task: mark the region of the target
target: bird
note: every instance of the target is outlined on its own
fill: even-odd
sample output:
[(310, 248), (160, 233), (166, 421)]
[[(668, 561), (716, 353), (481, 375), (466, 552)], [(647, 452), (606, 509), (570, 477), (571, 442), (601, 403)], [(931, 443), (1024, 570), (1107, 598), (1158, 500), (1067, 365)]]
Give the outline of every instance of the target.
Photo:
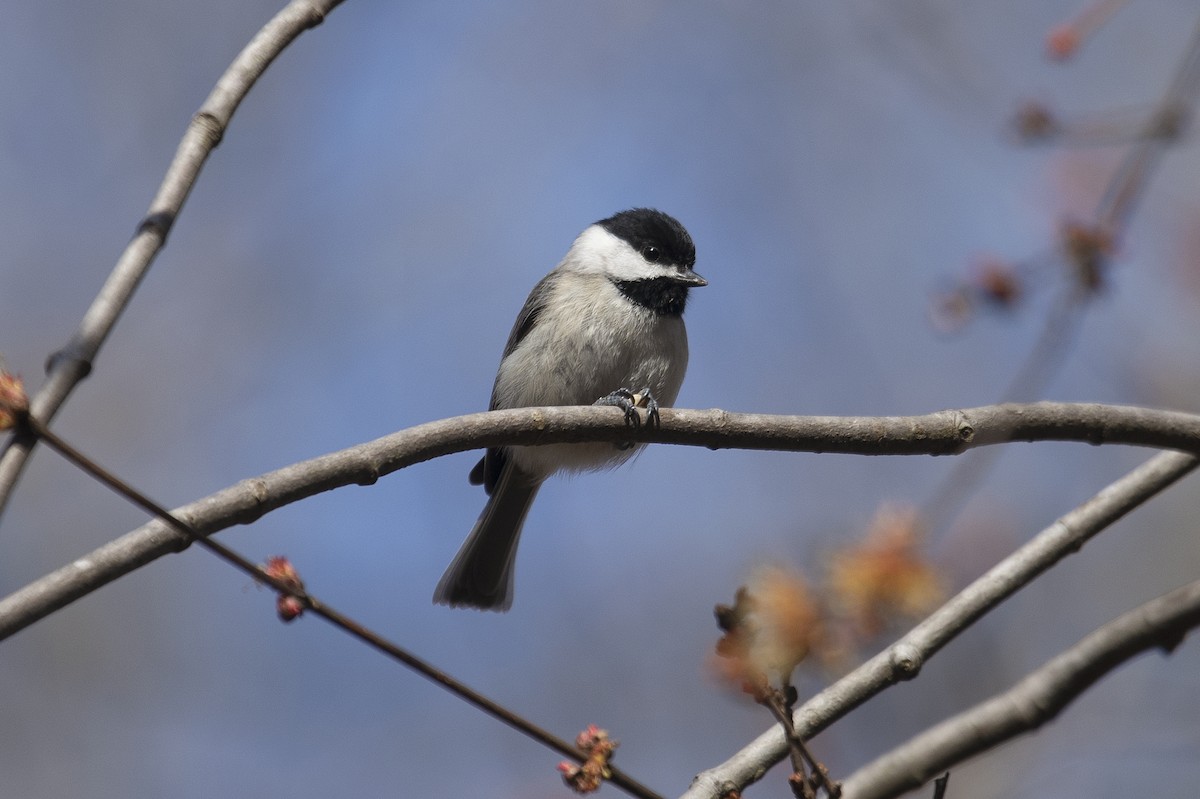
[[(670, 406), (677, 397), (689, 362), (687, 336), (682, 316), (691, 289), (708, 285), (695, 270), (695, 246), (686, 228), (672, 216), (651, 208), (632, 208), (593, 223), (577, 237), (560, 263), (535, 285), (519, 313), (506, 343), (493, 388), (489, 410), (542, 406), (613, 405), (625, 411), (627, 423), (640, 423), (636, 408), (645, 407), (652, 422), (657, 421), (659, 405)], [(476, 523), (435, 589), (434, 602), (449, 606), (506, 612), (512, 604), (516, 550), (527, 513), (543, 482), (554, 473), (604, 469), (626, 462), (641, 446), (603, 442), (489, 448), (468, 476), (471, 484), (483, 486), (489, 498)]]

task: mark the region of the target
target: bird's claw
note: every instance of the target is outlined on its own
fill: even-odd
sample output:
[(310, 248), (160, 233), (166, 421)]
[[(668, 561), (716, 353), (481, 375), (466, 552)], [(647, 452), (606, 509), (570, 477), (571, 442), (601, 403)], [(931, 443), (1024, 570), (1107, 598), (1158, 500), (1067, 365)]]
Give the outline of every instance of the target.
[(659, 404), (647, 386), (637, 393), (627, 388), (620, 388), (599, 399), (593, 404), (619, 407), (624, 413), (626, 423), (636, 429), (641, 426), (641, 418), (637, 411), (639, 407), (647, 409), (647, 425), (654, 426), (660, 424)]
[(661, 426), (661, 421), (659, 411), (659, 404), (650, 391), (649, 387), (645, 387), (640, 393), (642, 402), (640, 403), (647, 411), (648, 426)]

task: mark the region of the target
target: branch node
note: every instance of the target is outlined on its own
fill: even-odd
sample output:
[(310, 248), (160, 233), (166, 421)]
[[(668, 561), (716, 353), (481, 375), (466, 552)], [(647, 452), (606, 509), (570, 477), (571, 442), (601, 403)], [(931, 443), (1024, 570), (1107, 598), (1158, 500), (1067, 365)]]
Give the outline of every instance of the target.
[(915, 646), (908, 644), (901, 644), (894, 647), (890, 657), (890, 663), (894, 677), (898, 680), (908, 680), (917, 676), (923, 665), (923, 657), (921, 651)]
[(78, 381), (86, 378), (92, 370), (92, 360), (84, 353), (83, 348), (78, 340), (73, 340), (66, 346), (52, 353), (47, 357), (44, 368), (46, 374), (51, 374), (61, 368), (69, 367), (75, 370)]
[(200, 110), (192, 118), (191, 127), (197, 130), (208, 145), (207, 149), (214, 149), (222, 142), (225, 126), (212, 112), (205, 110)]
[(148, 214), (140, 220), (135, 233), (135, 238), (147, 233), (156, 235), (161, 242), (165, 244), (176, 217), (175, 213), (171, 211), (156, 211)]
[(957, 425), (957, 435), (959, 440), (962, 445), (970, 445), (973, 441), (975, 437), (975, 429), (969, 422), (964, 415), (960, 414)]
[(362, 486), (371, 486), (378, 482), (381, 476), (380, 468), (377, 461), (373, 461), (366, 464), (359, 475), (355, 480), (356, 484)]
[(310, 2), (308, 6), (308, 10), (306, 22), (306, 28), (311, 29), (323, 23), (326, 17), (326, 13), (321, 9), (314, 5)]
[[(714, 432), (719, 432), (724, 435), (729, 425), (729, 413), (723, 409), (712, 409), (708, 412), (714, 416)], [(723, 448), (721, 444), (715, 443), (710, 443), (705, 446), (711, 451), (716, 451)]]
[(259, 519), (272, 509), (270, 505), (272, 494), (269, 483), (261, 477), (244, 479), (238, 484), (238, 488), (244, 491), (250, 501), (233, 514), (231, 520), (235, 523), (246, 525), (253, 523)]
[(1173, 654), (1176, 648), (1183, 643), (1187, 635), (1188, 629), (1185, 629), (1163, 631), (1163, 635), (1158, 644), (1158, 648), (1166, 655)]

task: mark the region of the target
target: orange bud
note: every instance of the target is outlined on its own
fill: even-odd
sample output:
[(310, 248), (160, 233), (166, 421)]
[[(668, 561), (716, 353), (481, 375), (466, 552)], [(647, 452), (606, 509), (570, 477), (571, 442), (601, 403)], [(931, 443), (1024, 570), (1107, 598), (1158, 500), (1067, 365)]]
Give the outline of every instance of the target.
[(29, 410), (28, 398), (24, 390), (23, 383), (20, 377), (0, 369), (0, 430), (5, 430), (14, 427), (18, 422)]
[(862, 541), (835, 554), (829, 567), (829, 586), (838, 604), (850, 617), (862, 636), (876, 635), (890, 622), (902, 617), (914, 617), (928, 611), (941, 599), (942, 591), (936, 571), (918, 550), (923, 531), (918, 514), (913, 508), (884, 506), (878, 511)]

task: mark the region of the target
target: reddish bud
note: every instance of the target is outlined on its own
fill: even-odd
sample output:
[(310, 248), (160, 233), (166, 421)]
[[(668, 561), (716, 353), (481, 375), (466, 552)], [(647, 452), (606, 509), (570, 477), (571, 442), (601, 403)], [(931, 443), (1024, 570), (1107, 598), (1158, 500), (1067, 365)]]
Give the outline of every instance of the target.
[(1090, 227), (1076, 222), (1067, 222), (1062, 225), (1061, 233), (1063, 249), (1070, 264), (1074, 269), (1077, 279), (1084, 288), (1094, 293), (1103, 287), (1109, 259), (1115, 250), (1114, 238), (1108, 231), (1098, 227)]
[(974, 314), (974, 306), (970, 293), (964, 285), (955, 289), (942, 292), (932, 297), (929, 308), (929, 317), (931, 322), (940, 333), (951, 334), (961, 331), (972, 318)]
[(1098, 28), (1117, 10), (1128, 0), (1090, 0), (1073, 21), (1054, 27), (1048, 35), (1046, 44), (1049, 57), (1056, 60), (1064, 60), (1074, 55), (1085, 39), (1093, 35)]
[(1047, 37), (1046, 43), (1047, 53), (1050, 58), (1057, 61), (1062, 61), (1068, 59), (1078, 50), (1080, 43), (1080, 35), (1076, 26), (1070, 23), (1054, 27)]
[(556, 768), (563, 775), (564, 783), (577, 793), (584, 794), (593, 792), (599, 789), (604, 780), (612, 775), (608, 764), (618, 744), (606, 731), (592, 724), (577, 736), (575, 743), (586, 755), (586, 759), (580, 766), (565, 760), (559, 763)]
[(261, 567), (265, 575), (287, 587), (288, 591), (281, 591), (277, 598), (277, 613), (282, 621), (290, 622), (301, 616), (307, 606), (304, 597), (304, 585), (297, 572), (289, 559), (283, 556), (273, 556), (268, 559), (266, 564)]
[(1018, 109), (1015, 121), (1015, 126), (1017, 133), (1021, 138), (1032, 141), (1037, 140), (1044, 140), (1056, 135), (1060, 132), (1059, 124), (1047, 107), (1037, 102), (1027, 102)]
[(295, 568), (286, 556), (273, 556), (268, 558), (267, 563), (261, 567), (267, 576), (275, 580), (288, 585), (289, 587), (302, 588), (302, 583)]
[(1010, 307), (1016, 304), (1022, 293), (1022, 286), (1020, 278), (1012, 265), (999, 260), (989, 259), (980, 265), (976, 279), (977, 288), (985, 299), (996, 306)]
[(294, 596), (281, 594), (277, 599), (277, 613), (280, 619), (285, 622), (291, 622), (300, 616), (304, 611), (304, 605), (302, 601)]

